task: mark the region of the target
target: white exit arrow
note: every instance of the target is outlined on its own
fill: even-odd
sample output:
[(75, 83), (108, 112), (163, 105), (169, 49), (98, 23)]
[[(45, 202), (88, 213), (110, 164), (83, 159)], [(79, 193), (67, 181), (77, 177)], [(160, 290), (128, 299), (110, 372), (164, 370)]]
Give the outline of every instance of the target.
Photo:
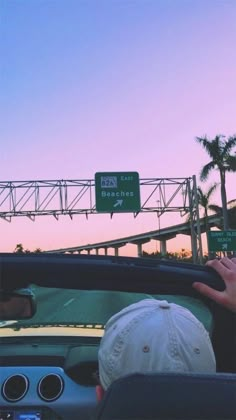
[(228, 245), (229, 244), (226, 243), (222, 244), (222, 250), (227, 250)]
[(113, 207), (121, 206), (123, 204), (123, 200), (117, 200)]

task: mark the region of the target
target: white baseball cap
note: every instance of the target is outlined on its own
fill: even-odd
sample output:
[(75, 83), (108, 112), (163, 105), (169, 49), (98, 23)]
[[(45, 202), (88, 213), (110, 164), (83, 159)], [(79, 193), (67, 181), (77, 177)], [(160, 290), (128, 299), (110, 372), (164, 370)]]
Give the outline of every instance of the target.
[(105, 391), (113, 381), (128, 374), (137, 373), (160, 372), (190, 372), (213, 373), (217, 370), (214, 353), (209, 335), (203, 325), (188, 309), (165, 300), (145, 299), (137, 303), (128, 306), (110, 318), (105, 327), (105, 331), (101, 341), (98, 354), (100, 382)]

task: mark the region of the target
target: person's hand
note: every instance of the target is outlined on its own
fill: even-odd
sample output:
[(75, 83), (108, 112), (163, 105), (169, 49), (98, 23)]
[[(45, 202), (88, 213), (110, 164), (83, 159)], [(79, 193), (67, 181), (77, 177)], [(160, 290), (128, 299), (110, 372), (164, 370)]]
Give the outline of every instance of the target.
[(216, 270), (222, 278), (225, 284), (225, 291), (218, 291), (202, 283), (197, 282), (193, 283), (193, 286), (196, 290), (232, 311), (236, 313), (236, 258), (231, 259), (224, 257), (219, 260), (215, 259), (213, 260), (209, 260), (206, 265)]

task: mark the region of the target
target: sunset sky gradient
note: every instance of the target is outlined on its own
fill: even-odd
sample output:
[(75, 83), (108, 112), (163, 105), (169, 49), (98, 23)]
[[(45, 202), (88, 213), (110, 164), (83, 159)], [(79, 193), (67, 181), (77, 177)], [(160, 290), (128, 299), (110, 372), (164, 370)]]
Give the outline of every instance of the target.
[[(209, 161), (207, 156), (194, 137), (207, 135), (212, 139), (217, 134), (232, 135), (236, 133), (236, 0), (4, 0), (0, 0), (0, 93), (0, 181), (75, 179), (93, 179), (96, 172), (115, 171), (138, 171), (140, 178), (171, 177), (188, 177), (196, 174), (199, 185), (205, 190), (215, 181), (219, 181), (219, 174), (215, 171), (204, 185), (199, 182), (200, 168)], [(33, 222), (26, 218), (14, 217), (10, 224), (0, 219), (0, 252), (12, 252), (18, 242), (31, 251), (38, 247), (47, 250), (103, 241), (157, 229), (158, 221), (154, 213), (141, 215), (136, 218), (131, 214), (116, 215), (111, 219), (109, 215), (76, 216), (72, 220), (67, 216), (61, 216), (58, 221), (51, 217), (39, 217)], [(227, 177), (227, 200), (236, 198), (235, 173)], [(169, 243), (168, 250), (191, 247), (186, 238), (179, 237)], [(119, 249), (121, 254), (136, 254), (136, 246)], [(159, 243), (151, 242), (143, 250), (154, 251), (159, 250)], [(162, 222), (166, 225), (185, 221), (176, 216)], [(220, 205), (220, 192), (218, 188), (213, 201)]]

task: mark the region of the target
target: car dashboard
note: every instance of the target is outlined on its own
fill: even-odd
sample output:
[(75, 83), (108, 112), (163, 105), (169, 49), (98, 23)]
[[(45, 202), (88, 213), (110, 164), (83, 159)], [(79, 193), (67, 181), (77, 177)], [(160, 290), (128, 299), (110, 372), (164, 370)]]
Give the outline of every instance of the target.
[(93, 410), (96, 401), (94, 387), (83, 386), (71, 379), (66, 373), (62, 367), (54, 366), (19, 366), (9, 367), (1, 367), (2, 394), (0, 401), (1, 406), (0, 419), (21, 420), (52, 420), (88, 418)]

